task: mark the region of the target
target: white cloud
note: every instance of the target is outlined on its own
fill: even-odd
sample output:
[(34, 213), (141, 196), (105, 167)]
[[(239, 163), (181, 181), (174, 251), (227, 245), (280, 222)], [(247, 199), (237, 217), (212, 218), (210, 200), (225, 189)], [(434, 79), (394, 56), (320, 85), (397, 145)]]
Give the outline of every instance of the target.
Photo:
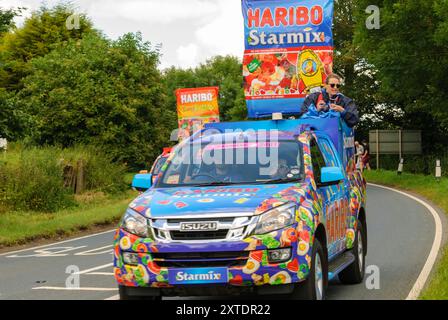
[(198, 55), (199, 49), (197, 45), (193, 43), (191, 43), (185, 46), (181, 46), (176, 50), (177, 58), (179, 62), (179, 66), (183, 68), (187, 68), (194, 67), (198, 64)]
[(174, 23), (180, 20), (189, 20), (200, 19), (209, 15), (217, 13), (218, 8), (213, 1), (201, 0), (149, 0), (129, 0), (123, 1), (98, 0), (94, 1), (90, 1), (90, 11), (94, 12), (97, 17), (110, 18), (123, 18), (135, 21), (141, 21), (152, 24), (157, 23), (165, 24)]
[(244, 34), (243, 19), (241, 11), (241, 5), (240, 1), (230, 0), (219, 0), (219, 14), (210, 22), (198, 28), (195, 33), (196, 38), (202, 48), (203, 46), (209, 55), (223, 55), (230, 54), (240, 56), (243, 54), (244, 46)]

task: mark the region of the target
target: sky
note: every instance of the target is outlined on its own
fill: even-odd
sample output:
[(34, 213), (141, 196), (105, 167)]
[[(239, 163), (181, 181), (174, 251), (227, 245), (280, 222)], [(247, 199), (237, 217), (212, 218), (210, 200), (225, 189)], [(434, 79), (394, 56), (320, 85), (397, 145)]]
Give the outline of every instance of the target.
[[(241, 0), (71, 0), (78, 11), (88, 15), (96, 28), (100, 30), (110, 38), (115, 39), (127, 32), (142, 32), (144, 40), (151, 42), (153, 45), (162, 44), (160, 69), (164, 69), (173, 65), (177, 67), (185, 68), (194, 67), (216, 55), (229, 55), (242, 56), (244, 48), (243, 21), (241, 9)], [(7, 9), (14, 7), (26, 7), (27, 9), (22, 16), (16, 19), (16, 23), (19, 27), (30, 13), (39, 7), (44, 3), (50, 6), (57, 4), (60, 0), (0, 0), (0, 7)]]

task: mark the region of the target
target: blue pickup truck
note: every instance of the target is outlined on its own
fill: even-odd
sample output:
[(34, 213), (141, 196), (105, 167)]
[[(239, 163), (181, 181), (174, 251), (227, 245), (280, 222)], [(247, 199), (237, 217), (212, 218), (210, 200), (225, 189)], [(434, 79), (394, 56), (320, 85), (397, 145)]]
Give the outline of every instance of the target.
[(163, 296), (249, 294), (277, 294), (295, 299), (325, 299), (329, 280), (337, 276), (342, 283), (361, 283), (364, 277), (367, 246), (366, 203), (366, 181), (355, 167), (354, 132), (338, 118), (327, 119), (269, 120), (207, 124), (204, 129), (178, 144), (172, 152), (154, 183), (150, 175), (137, 175), (134, 179), (134, 187), (145, 191), (130, 204), (114, 236), (114, 271), (121, 299), (147, 298), (159, 299)]

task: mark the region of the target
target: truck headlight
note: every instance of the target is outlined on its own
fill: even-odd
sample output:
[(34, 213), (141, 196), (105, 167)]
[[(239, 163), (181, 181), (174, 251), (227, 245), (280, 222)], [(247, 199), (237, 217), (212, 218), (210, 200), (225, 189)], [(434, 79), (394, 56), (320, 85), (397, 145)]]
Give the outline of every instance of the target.
[(148, 223), (147, 219), (137, 212), (128, 207), (121, 222), (121, 227), (127, 231), (140, 237), (148, 238), (149, 236), (148, 227)]
[(293, 203), (289, 203), (267, 211), (260, 216), (257, 225), (255, 229), (254, 234), (263, 234), (271, 232), (280, 229), (284, 228), (294, 223), (295, 219), (295, 213), (296, 205)]

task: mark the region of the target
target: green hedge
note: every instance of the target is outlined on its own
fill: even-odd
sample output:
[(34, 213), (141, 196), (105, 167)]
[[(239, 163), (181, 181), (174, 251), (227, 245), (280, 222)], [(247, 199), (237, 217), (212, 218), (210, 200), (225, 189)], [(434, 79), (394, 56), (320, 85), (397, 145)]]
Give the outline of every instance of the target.
[(38, 147), (26, 148), (19, 144), (15, 144), (10, 150), (0, 155), (0, 212), (21, 210), (45, 212), (52, 212), (76, 206), (77, 204), (74, 193), (74, 189), (65, 183), (64, 169), (68, 166), (75, 166), (81, 159), (84, 169), (84, 191), (100, 191), (106, 193), (115, 193), (127, 189), (124, 180), (125, 167), (114, 163), (100, 151), (90, 147), (79, 147), (68, 149), (62, 149), (55, 147)]
[[(408, 173), (417, 174), (431, 175), (435, 175), (436, 160), (441, 160), (442, 174), (444, 176), (448, 176), (448, 154), (444, 154), (440, 155), (403, 155), (404, 163), (403, 171)], [(397, 171), (399, 162), (399, 155), (381, 155), (380, 158), (380, 169), (384, 170)], [(376, 169), (376, 155), (371, 155), (371, 159), (370, 164), (372, 169)]]

